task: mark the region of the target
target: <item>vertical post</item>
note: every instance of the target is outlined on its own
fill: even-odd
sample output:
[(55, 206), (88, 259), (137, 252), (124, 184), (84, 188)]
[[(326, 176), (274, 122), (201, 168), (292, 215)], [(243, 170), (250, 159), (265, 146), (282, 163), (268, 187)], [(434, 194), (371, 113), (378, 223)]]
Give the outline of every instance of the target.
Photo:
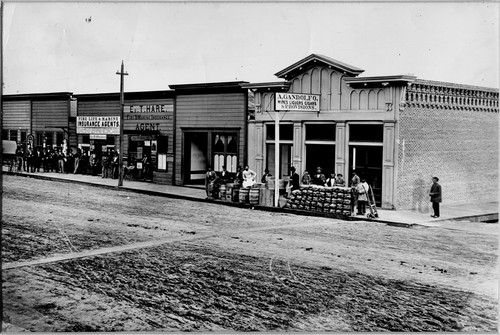
[(128, 75), (128, 73), (124, 72), (124, 63), (122, 59), (120, 72), (115, 73), (120, 75), (120, 124), (119, 147), (119, 172), (118, 187), (123, 186), (123, 134), (124, 112), (124, 75)]
[(275, 202), (275, 207), (278, 207), (279, 201), (279, 167), (280, 161), (279, 163), (280, 153), (280, 142), (279, 121), (279, 112), (280, 111), (276, 110), (275, 115), (275, 193), (275, 199), (274, 204)]

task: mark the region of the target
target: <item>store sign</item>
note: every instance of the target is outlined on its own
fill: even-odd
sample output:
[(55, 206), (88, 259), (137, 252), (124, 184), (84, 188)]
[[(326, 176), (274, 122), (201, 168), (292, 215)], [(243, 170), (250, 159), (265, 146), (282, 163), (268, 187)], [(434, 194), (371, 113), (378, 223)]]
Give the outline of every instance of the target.
[(90, 134), (90, 139), (93, 140), (105, 140), (107, 139), (107, 135), (105, 134)]
[(320, 94), (312, 94), (290, 93), (280, 93), (276, 92), (275, 95), (275, 110), (298, 111), (313, 111), (320, 112)]
[(131, 130), (143, 133), (146, 132), (153, 132), (160, 131), (169, 124), (170, 124), (173, 117), (173, 101), (170, 103), (144, 104), (130, 104), (124, 106), (124, 126), (126, 130)]
[(130, 136), (130, 140), (133, 141), (148, 141), (156, 139), (156, 136), (152, 135), (133, 135), (135, 136)]
[(77, 134), (99, 134), (120, 135), (120, 116), (78, 116), (77, 119)]

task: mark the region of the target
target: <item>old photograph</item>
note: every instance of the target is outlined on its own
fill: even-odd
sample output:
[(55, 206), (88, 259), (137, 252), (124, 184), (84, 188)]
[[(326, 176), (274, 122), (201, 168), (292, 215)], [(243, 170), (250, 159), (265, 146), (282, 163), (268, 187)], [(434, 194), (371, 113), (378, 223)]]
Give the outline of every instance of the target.
[(498, 333), (499, 49), (499, 4), (494, 1), (477, 2), (207, 1), (99, 2), (7, 1), (2, 3), (1, 112), (2, 162), (1, 187), (2, 333), (113, 332), (201, 332), (205, 333), (250, 332), (437, 332)]

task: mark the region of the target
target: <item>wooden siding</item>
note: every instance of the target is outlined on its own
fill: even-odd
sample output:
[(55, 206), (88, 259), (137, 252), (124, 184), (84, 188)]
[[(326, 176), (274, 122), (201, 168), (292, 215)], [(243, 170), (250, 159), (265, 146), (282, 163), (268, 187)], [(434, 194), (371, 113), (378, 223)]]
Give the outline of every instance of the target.
[(69, 102), (66, 100), (58, 100), (54, 101), (32, 101), (32, 123), (33, 131), (47, 131), (51, 130), (58, 131), (63, 127), (68, 127), (69, 107)]
[(31, 103), (28, 99), (28, 101), (2, 101), (3, 125), (2, 124), (3, 129), (7, 129), (16, 130), (20, 128), (24, 130), (30, 130), (30, 115)]
[(244, 93), (225, 93), (220, 94), (208, 94), (178, 95), (176, 101), (176, 132), (175, 165), (175, 180), (177, 185), (182, 184), (182, 175), (181, 173), (183, 161), (183, 133), (182, 128), (201, 129), (216, 129), (220, 130), (227, 129), (234, 129), (239, 131), (238, 145), (239, 155), (238, 159), (240, 164), (245, 163), (245, 144), (246, 102)]
[(120, 101), (82, 101), (78, 100), (77, 115), (80, 116), (120, 116)]

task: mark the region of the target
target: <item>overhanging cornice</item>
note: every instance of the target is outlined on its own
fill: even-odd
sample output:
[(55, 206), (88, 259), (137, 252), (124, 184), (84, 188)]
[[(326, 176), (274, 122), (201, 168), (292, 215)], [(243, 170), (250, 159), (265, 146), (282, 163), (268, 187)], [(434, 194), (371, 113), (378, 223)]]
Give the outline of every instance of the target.
[(308, 70), (313, 67), (320, 65), (324, 65), (337, 70), (344, 73), (352, 76), (356, 76), (365, 71), (364, 70), (342, 62), (336, 60), (329, 57), (317, 54), (311, 54), (303, 59), (280, 71), (275, 74), (278, 78), (284, 78), (288, 80), (293, 77)]

